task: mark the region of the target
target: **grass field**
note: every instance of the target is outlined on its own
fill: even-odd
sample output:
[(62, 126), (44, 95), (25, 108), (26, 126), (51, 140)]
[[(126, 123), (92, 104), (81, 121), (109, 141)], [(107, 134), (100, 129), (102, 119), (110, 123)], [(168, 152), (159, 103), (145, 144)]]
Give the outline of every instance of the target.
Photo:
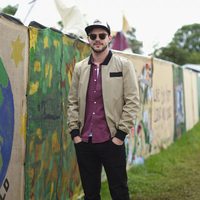
[[(128, 172), (129, 182), (128, 182), (131, 198), (131, 200), (200, 200), (200, 123), (198, 123), (193, 129), (183, 134), (181, 138), (176, 141), (165, 150), (162, 150), (159, 154), (153, 155), (146, 159), (144, 165), (135, 166), (131, 168)], [(110, 194), (109, 194), (107, 182), (102, 183), (102, 200), (111, 200)]]

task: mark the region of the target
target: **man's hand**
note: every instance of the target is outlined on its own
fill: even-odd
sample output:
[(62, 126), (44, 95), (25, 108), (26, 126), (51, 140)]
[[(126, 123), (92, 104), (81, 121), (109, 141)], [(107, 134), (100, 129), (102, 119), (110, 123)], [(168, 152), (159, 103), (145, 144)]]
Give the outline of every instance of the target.
[(75, 136), (73, 139), (74, 143), (76, 144), (82, 142), (82, 140), (80, 136)]
[(115, 137), (113, 137), (112, 140), (113, 143), (117, 145), (122, 145), (124, 142), (121, 140)]

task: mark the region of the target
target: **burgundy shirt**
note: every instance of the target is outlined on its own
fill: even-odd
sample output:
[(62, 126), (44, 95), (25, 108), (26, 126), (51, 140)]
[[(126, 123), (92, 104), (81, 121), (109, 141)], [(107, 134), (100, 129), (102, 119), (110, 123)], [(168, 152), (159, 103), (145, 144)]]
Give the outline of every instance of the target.
[[(87, 92), (86, 100), (85, 121), (84, 126), (82, 130), (82, 140), (86, 142), (88, 141), (88, 137), (92, 136), (92, 143), (101, 143), (109, 140), (111, 136), (108, 125), (107, 124), (105, 114), (103, 102), (102, 89), (101, 67), (101, 64), (99, 67), (99, 73), (97, 67), (94, 63), (92, 63), (90, 58), (89, 64), (90, 63), (91, 63), (90, 76)], [(110, 60), (111, 55), (109, 54), (108, 56)]]

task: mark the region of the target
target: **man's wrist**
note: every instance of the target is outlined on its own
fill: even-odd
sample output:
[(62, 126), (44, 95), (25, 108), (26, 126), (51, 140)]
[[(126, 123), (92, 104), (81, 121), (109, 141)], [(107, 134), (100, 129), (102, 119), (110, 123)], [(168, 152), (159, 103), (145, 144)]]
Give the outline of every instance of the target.
[(116, 131), (115, 137), (123, 141), (124, 141), (125, 137), (126, 137), (126, 133), (118, 129), (117, 128), (117, 133)]
[(80, 136), (80, 132), (79, 129), (74, 129), (70, 132), (72, 140), (75, 138), (73, 137)]

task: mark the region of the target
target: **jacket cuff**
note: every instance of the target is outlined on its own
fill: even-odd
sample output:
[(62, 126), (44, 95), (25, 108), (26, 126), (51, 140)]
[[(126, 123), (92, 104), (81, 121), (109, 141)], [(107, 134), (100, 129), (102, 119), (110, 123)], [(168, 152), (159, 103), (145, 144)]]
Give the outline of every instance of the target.
[(80, 132), (79, 129), (74, 129), (70, 132), (72, 140), (75, 138), (73, 137), (80, 136)]
[(124, 141), (125, 138), (127, 134), (124, 132), (118, 129), (117, 128), (117, 133), (116, 131), (115, 137), (123, 141)]

